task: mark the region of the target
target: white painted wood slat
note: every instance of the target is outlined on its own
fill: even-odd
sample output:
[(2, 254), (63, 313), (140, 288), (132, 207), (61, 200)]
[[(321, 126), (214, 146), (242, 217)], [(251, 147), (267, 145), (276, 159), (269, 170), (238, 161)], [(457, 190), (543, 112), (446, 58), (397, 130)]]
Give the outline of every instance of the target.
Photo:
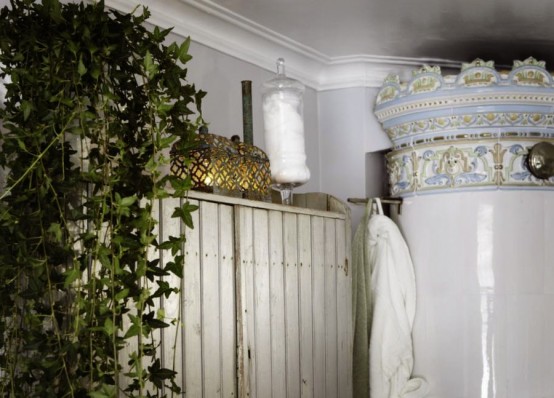
[(183, 286), (183, 337), (185, 392), (187, 397), (237, 397), (236, 350), (235, 276), (234, 211), (232, 206), (200, 201), (198, 211), (193, 213), (193, 221), (195, 228), (186, 230), (185, 263)]
[(200, 258), (202, 259), (201, 274), (202, 324), (202, 345), (203, 385), (204, 397), (218, 397), (221, 391), (221, 365), (220, 360), (221, 356), (220, 335), (220, 292), (218, 222), (218, 205), (211, 203), (202, 203), (200, 210)]
[(326, 320), (325, 316), (326, 312), (325, 289), (325, 240), (324, 219), (320, 217), (315, 217), (311, 219), (312, 228), (311, 232), (312, 240), (312, 297), (313, 301), (312, 305), (313, 311), (312, 317), (313, 321), (313, 358), (314, 380), (314, 397), (321, 398), (332, 397), (326, 394), (326, 369), (325, 365), (326, 351)]
[(337, 335), (337, 276), (336, 269), (335, 224), (334, 220), (326, 219), (324, 223), (325, 227), (325, 248), (324, 252), (325, 258), (325, 339), (326, 392), (326, 397), (338, 397), (338, 366), (337, 362), (338, 358)]
[(254, 209), (253, 214), (254, 258), (253, 270), (254, 310), (254, 329), (256, 344), (256, 349), (253, 353), (256, 360), (256, 380), (264, 381), (255, 385), (257, 386), (255, 397), (260, 398), (271, 398), (272, 379), (271, 362), (271, 342), (270, 313), (270, 281), (269, 258), (269, 235), (268, 214), (266, 210)]
[(219, 283), (220, 289), (220, 311), (221, 315), (220, 319), (221, 353), (221, 397), (227, 398), (236, 396), (236, 333), (235, 290), (234, 237), (233, 206), (219, 205), (219, 221), (218, 225), (219, 231), (219, 251), (220, 279)]
[(272, 387), (273, 398), (285, 398), (287, 395), (286, 376), (286, 355), (285, 346), (286, 342), (285, 325), (284, 259), (283, 246), (283, 214), (278, 211), (269, 211), (269, 227), (270, 281), (270, 295), (271, 299), (270, 312), (271, 343)]
[(298, 246), (297, 215), (290, 213), (284, 214), (284, 221), (283, 230), (284, 238), (283, 242), (285, 279), (284, 283), (285, 299), (285, 337), (287, 389), (287, 397), (300, 397), (300, 366), (299, 295), (299, 288), (298, 267), (297, 263), (298, 257)]
[(352, 352), (353, 348), (352, 317), (352, 279), (349, 270), (349, 261), (347, 249), (347, 238), (346, 236), (349, 232), (350, 226), (346, 226), (344, 221), (336, 220), (336, 261), (338, 265), (337, 272), (337, 303), (338, 349), (338, 362), (341, 366), (338, 369), (338, 386), (339, 396), (352, 396)]
[[(186, 241), (184, 250), (185, 254), (184, 273), (184, 284), (182, 296), (183, 304), (183, 327), (184, 371), (183, 371), (185, 382), (184, 387), (185, 397), (189, 398), (198, 397), (203, 397), (202, 354), (202, 313), (201, 290), (201, 270), (200, 247), (200, 211), (196, 211), (191, 214), (195, 228), (185, 230)], [(200, 202), (189, 201), (193, 204), (200, 205)]]
[(300, 369), (301, 391), (301, 397), (312, 398), (314, 389), (313, 354), (313, 322), (312, 315), (313, 311), (312, 294), (312, 255), (311, 232), (311, 223), (310, 216), (306, 215), (298, 215), (298, 239), (299, 287), (300, 327)]
[[(185, 258), (182, 315), (182, 344), (177, 337), (176, 353), (167, 339), (175, 340), (176, 327), (164, 331), (163, 354), (164, 362), (173, 354), (182, 359), (183, 367), (182, 378), (187, 398), (221, 397), (292, 398), (303, 397), (324, 398), (351, 397), (351, 280), (347, 271), (349, 252), (349, 217), (325, 210), (326, 205), (340, 208), (340, 204), (317, 195), (306, 196), (303, 200), (306, 206), (314, 205), (319, 210), (306, 210), (275, 205), (257, 204), (251, 201), (226, 199), (219, 202), (211, 196), (199, 195), (200, 210), (193, 213), (194, 229), (186, 229)], [(168, 218), (173, 202), (161, 205), (162, 237), (177, 233), (178, 226)], [(167, 318), (175, 316), (178, 306), (169, 301), (164, 303)], [(162, 261), (171, 260), (163, 254)]]
[(252, 222), (253, 212), (251, 208), (235, 206), (236, 226), (236, 238), (237, 274), (236, 278), (237, 288), (237, 316), (238, 384), (239, 397), (255, 397), (257, 381), (255, 376), (256, 366), (256, 356), (252, 355), (256, 348), (254, 328), (254, 294), (253, 283), (254, 279), (253, 272), (253, 233)]

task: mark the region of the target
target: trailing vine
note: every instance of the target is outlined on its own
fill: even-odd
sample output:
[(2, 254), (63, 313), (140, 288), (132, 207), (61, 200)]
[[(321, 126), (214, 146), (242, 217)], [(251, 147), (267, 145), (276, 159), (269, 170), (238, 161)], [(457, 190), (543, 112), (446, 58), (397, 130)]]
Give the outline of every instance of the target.
[[(0, 10), (0, 65), (7, 92), (0, 114), (2, 133), (0, 140), (0, 165), (8, 177), (0, 192), (0, 395), (7, 397), (167, 397), (181, 392), (175, 381), (176, 370), (166, 366), (160, 359), (158, 331), (179, 320), (167, 319), (156, 302), (180, 292), (163, 279), (173, 275), (182, 279), (184, 235), (176, 236), (162, 242), (157, 235), (155, 209), (160, 198), (185, 197), (173, 214), (192, 228), (191, 213), (196, 208), (185, 200), (191, 181), (166, 174), (170, 147), (177, 139), (182, 150), (187, 148), (189, 137), (204, 123), (199, 115), (203, 93), (186, 81), (190, 39), (180, 44), (165, 44), (171, 30), (147, 29), (148, 9), (128, 14), (107, 10), (102, 0), (94, 4), (62, 3), (58, 0), (11, 0), (10, 6)], [(171, 253), (171, 261), (160, 263), (159, 254), (163, 249)]]

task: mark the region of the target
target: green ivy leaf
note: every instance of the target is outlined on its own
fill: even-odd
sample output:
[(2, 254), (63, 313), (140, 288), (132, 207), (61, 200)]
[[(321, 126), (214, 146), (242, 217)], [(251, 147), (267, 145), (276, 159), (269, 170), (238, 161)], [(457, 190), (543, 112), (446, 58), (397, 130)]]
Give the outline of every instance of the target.
[(175, 256), (174, 261), (171, 261), (167, 263), (164, 270), (167, 272), (170, 272), (180, 278), (183, 278), (183, 271), (184, 257), (181, 255), (177, 256)]
[(184, 64), (191, 60), (193, 58), (188, 54), (189, 50), (191, 41), (190, 37), (187, 37), (184, 42), (183, 42), (179, 48), (178, 55), (179, 60)]
[(159, 246), (159, 249), (164, 250), (171, 250), (172, 255), (175, 255), (178, 251), (182, 249), (183, 240), (182, 237), (180, 237), (170, 236), (167, 241), (162, 242)]
[(131, 325), (130, 327), (125, 334), (124, 337), (126, 340), (139, 335), (140, 331), (140, 326), (138, 325)]
[(18, 138), (16, 138), (19, 148), (23, 151), (27, 151), (27, 149), (25, 143), (22, 139)]
[(169, 327), (170, 325), (158, 319), (153, 318), (153, 319), (148, 320), (147, 323), (152, 329), (157, 329)]
[(161, 113), (162, 114), (167, 114), (173, 108), (174, 104), (166, 102), (161, 102), (157, 107), (157, 111)]
[(134, 195), (122, 198), (120, 198), (119, 205), (123, 207), (128, 207), (134, 204), (137, 200), (138, 199), (136, 194)]
[(170, 379), (175, 377), (177, 373), (173, 370), (161, 367), (158, 359), (157, 358), (152, 366), (148, 367), (148, 371), (150, 372), (149, 380), (153, 382), (156, 387), (162, 388), (164, 380)]
[(98, 80), (101, 74), (101, 70), (99, 66), (98, 65), (94, 65), (91, 70), (90, 74), (93, 78), (94, 80)]
[(115, 297), (115, 301), (119, 301), (129, 296), (130, 289), (126, 288), (116, 293)]
[(191, 204), (187, 201), (180, 207), (176, 207), (172, 215), (173, 218), (180, 218), (186, 226), (190, 228), (194, 228), (193, 223), (191, 212), (192, 212), (198, 209), (198, 206)]
[(80, 77), (86, 74), (87, 70), (87, 69), (84, 64), (82, 56), (79, 59), (77, 71)]
[(64, 288), (68, 288), (75, 281), (79, 278), (80, 278), (81, 274), (80, 270), (77, 268), (73, 268), (65, 272)]
[(135, 195), (130, 196), (122, 198), (119, 193), (116, 192), (115, 194), (117, 213), (118, 215), (127, 217), (130, 216), (131, 210), (130, 212), (130, 207), (137, 201), (138, 197)]
[(106, 318), (105, 320), (103, 329), (105, 333), (109, 336), (112, 336), (114, 333), (116, 329), (111, 318)]
[(186, 178), (181, 178), (172, 176), (176, 178), (171, 178), (170, 183), (175, 192), (175, 195), (179, 197), (184, 195), (188, 190), (192, 189), (193, 185), (191, 177), (187, 174)]
[(157, 68), (156, 64), (154, 63), (152, 55), (150, 51), (147, 51), (145, 56), (144, 59), (144, 67), (146, 71), (149, 78), (151, 78), (156, 74), (158, 69)]
[(166, 137), (162, 137), (159, 144), (160, 146), (160, 148), (169, 148), (177, 139), (177, 137), (173, 135), (170, 135)]
[(104, 244), (103, 244), (98, 247), (97, 252), (98, 259), (103, 267), (108, 269), (111, 268), (111, 262), (109, 257), (110, 253), (110, 251), (108, 247)]
[(157, 290), (153, 293), (153, 297), (161, 297), (162, 295), (166, 297), (166, 298), (170, 296), (170, 294), (174, 292), (174, 290), (167, 281), (157, 281), (158, 286), (159, 286)]
[(61, 243), (62, 241), (62, 232), (61, 225), (58, 223), (51, 223), (47, 231), (54, 239), (56, 242)]
[(104, 384), (103, 383), (99, 390), (90, 392), (89, 391), (88, 396), (91, 398), (116, 398), (117, 396), (117, 391), (116, 386)]
[(25, 121), (27, 121), (30, 115), (33, 105), (28, 101), (24, 100), (21, 104), (21, 108), (23, 112), (23, 117)]
[(58, 22), (62, 21), (61, 9), (61, 5), (59, 1), (57, 0), (43, 0), (43, 4), (45, 5), (49, 12), (50, 17), (55, 21)]

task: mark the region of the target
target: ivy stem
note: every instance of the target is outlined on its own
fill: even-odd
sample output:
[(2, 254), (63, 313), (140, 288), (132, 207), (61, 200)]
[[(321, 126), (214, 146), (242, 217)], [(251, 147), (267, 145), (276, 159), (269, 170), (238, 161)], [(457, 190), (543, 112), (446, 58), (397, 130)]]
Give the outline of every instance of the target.
[(10, 194), (13, 189), (18, 185), (28, 176), (30, 172), (34, 170), (37, 164), (42, 160), (45, 155), (53, 145), (57, 142), (60, 137), (64, 135), (70, 122), (72, 121), (75, 115), (75, 111), (70, 118), (68, 124), (58, 133), (56, 135), (48, 145), (37, 157), (29, 166), (21, 176), (10, 186), (4, 191), (0, 197), (0, 201)]
[[(48, 288), (48, 299), (50, 310), (50, 315), (52, 326), (58, 347), (58, 353), (63, 365), (63, 370), (70, 389), (70, 396), (74, 397), (74, 390), (69, 373), (65, 356), (63, 353), (62, 341), (60, 336), (61, 332), (55, 314), (54, 301), (55, 303), (54, 291), (54, 287), (52, 284), (50, 269), (48, 262), (49, 255), (45, 246), (43, 243), (42, 247), (45, 265), (45, 273), (47, 278)], [(47, 232), (43, 224), (43, 219), (40, 217), (40, 228), (43, 236), (47, 234)], [(42, 211), (40, 196), (37, 202), (39, 207), (39, 211)], [(47, 176), (46, 171), (41, 163), (45, 177)]]

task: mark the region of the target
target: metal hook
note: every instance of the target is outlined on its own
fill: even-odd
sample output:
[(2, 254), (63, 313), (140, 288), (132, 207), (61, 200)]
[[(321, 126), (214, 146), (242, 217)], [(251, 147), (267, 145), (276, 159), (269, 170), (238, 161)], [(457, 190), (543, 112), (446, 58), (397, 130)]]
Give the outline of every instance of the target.
[[(403, 202), (402, 198), (394, 198), (382, 197), (380, 198), (379, 198), (381, 203), (386, 204), (398, 205), (398, 214), (401, 214), (401, 207)], [(369, 199), (367, 198), (348, 198), (347, 201), (351, 203), (358, 204), (367, 204), (367, 203)]]

